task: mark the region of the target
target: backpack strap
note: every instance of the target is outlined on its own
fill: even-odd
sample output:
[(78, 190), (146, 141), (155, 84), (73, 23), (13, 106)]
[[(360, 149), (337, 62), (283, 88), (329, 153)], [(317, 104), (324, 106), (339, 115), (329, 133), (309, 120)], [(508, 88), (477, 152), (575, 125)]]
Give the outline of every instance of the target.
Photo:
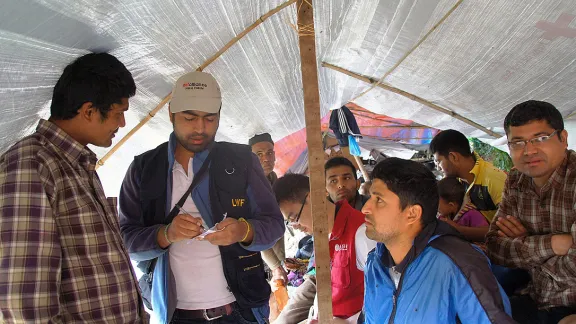
[(174, 218), (176, 216), (180, 213), (180, 210), (183, 206), (186, 200), (190, 195), (193, 189), (199, 184), (202, 179), (206, 174), (209, 166), (211, 157), (214, 153), (216, 149), (214, 148), (208, 155), (201, 167), (199, 171), (195, 173), (190, 187), (186, 190), (182, 196), (172, 209), (170, 213), (168, 214), (167, 219), (171, 222)]

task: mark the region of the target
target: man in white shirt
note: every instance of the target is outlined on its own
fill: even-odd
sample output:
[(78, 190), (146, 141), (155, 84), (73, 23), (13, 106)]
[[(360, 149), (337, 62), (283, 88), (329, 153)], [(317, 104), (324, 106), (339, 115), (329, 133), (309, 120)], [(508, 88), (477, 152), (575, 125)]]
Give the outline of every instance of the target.
[(153, 310), (153, 319), (161, 324), (206, 323), (267, 323), (270, 291), (259, 251), (270, 249), (283, 234), (285, 229), (279, 209), (257, 158), (248, 146), (214, 141), (218, 127), (222, 102), (220, 88), (212, 75), (201, 72), (191, 72), (176, 81), (169, 108), (170, 117), (174, 130), (168, 142), (135, 158), (126, 175), (120, 194), (120, 228), (131, 258), (143, 264), (146, 280), (140, 280), (143, 295)]

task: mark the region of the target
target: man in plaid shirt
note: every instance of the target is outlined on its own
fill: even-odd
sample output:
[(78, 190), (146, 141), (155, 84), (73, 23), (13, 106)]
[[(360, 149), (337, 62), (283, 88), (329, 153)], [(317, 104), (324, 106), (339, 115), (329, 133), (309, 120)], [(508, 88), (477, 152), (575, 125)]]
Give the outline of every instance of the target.
[(521, 323), (556, 323), (570, 314), (576, 314), (576, 229), (576, 152), (567, 149), (567, 135), (561, 113), (550, 103), (531, 100), (515, 106), (505, 118), (504, 125), (512, 159), (516, 169), (509, 174), (505, 185), (502, 202), (490, 228), (487, 238), (488, 253), (493, 262), (510, 267), (518, 267), (529, 271), (531, 279), (529, 286), (529, 294), (510, 298), (514, 319)]
[(117, 214), (116, 200), (106, 197), (95, 169), (97, 158), (86, 144), (108, 147), (119, 128), (125, 126), (124, 113), (128, 108), (128, 98), (134, 96), (136, 88), (131, 73), (112, 54), (85, 54), (66, 67), (54, 89), (49, 120), (40, 120), (35, 133), (22, 139), (0, 157), (0, 323), (142, 323), (143, 309), (133, 270), (120, 235)]

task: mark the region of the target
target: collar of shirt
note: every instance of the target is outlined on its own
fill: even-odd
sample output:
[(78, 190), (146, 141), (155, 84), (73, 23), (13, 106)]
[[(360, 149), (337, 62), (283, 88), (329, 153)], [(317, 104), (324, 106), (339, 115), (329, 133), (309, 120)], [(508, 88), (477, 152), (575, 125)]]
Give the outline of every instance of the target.
[[(570, 159), (576, 159), (576, 151), (568, 150), (564, 159), (561, 165), (555, 170), (546, 183), (540, 190), (540, 194), (548, 191), (551, 189), (561, 189), (565, 179), (565, 177), (568, 172), (569, 167), (569, 163), (568, 163)], [(521, 173), (519, 177), (517, 182), (511, 184), (512, 187), (521, 190), (521, 191), (526, 190), (531, 191), (536, 194), (538, 193), (536, 188), (533, 183), (532, 178)]]
[[(381, 260), (384, 266), (388, 268), (394, 267), (395, 271), (403, 273), (410, 263), (416, 259), (424, 250), (428, 245), (428, 244), (435, 235), (438, 235), (437, 231), (450, 233), (453, 231), (451, 226), (439, 221), (433, 221), (425, 226), (418, 235), (414, 238), (413, 245), (404, 258), (399, 264), (395, 263), (389, 251), (382, 242), (378, 244), (381, 250)], [(446, 230), (446, 228), (450, 228), (450, 230)]]
[(72, 164), (79, 163), (83, 164), (88, 170), (95, 170), (97, 159), (96, 154), (73, 138), (55, 124), (47, 120), (41, 119), (38, 124), (36, 131), (43, 136), (50, 142), (61, 150), (68, 161), (72, 163)]
[(278, 178), (278, 177), (274, 171), (273, 171), (265, 178), (267, 178), (271, 185), (273, 185), (276, 181)]
[(183, 166), (179, 163), (176, 161), (175, 160), (172, 169), (173, 173), (178, 172), (180, 172), (188, 178), (190, 178), (193, 173), (192, 162), (193, 164), (193, 158), (190, 158), (188, 162), (187, 169), (184, 169), (184, 166)]
[[(470, 172), (472, 174), (474, 174), (475, 178), (475, 180), (478, 176), (485, 161), (475, 152), (474, 153), (475, 161), (476, 161), (474, 166)], [(471, 183), (470, 185), (472, 185)]]

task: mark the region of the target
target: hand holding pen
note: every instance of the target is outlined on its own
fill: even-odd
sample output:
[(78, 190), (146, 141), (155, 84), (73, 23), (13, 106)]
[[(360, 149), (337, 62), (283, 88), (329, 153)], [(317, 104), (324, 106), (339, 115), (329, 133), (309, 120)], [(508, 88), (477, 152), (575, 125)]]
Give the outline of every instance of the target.
[(195, 217), (178, 206), (178, 207), (183, 214), (178, 214), (168, 226), (167, 225), (166, 232), (167, 238), (171, 244), (173, 243), (194, 238), (203, 233), (208, 229), (202, 218)]

